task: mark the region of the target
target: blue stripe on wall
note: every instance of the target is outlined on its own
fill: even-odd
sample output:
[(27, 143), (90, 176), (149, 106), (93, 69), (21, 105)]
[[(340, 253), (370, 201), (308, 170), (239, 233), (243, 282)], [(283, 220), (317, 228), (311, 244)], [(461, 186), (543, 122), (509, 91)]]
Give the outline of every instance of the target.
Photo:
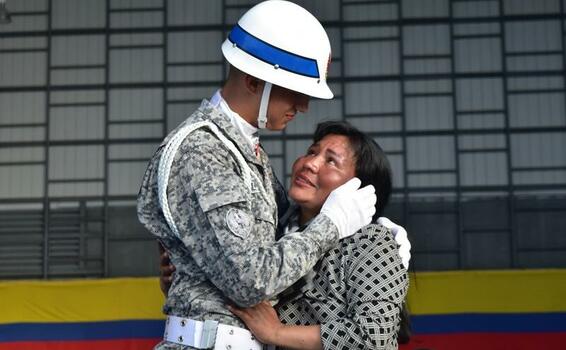
[(164, 329), (164, 320), (130, 320), (126, 321), (91, 322), (77, 323), (28, 323), (6, 324), (0, 325), (0, 342), (21, 341), (78, 340), (95, 340), (136, 338), (140, 339), (149, 338), (162, 338)]
[(465, 332), (566, 332), (566, 313), (539, 313), (527, 314), (521, 313), (519, 314), (464, 314), (442, 315), (416, 315), (411, 317), (414, 334), (454, 333)]
[[(29, 323), (7, 324), (0, 325), (0, 342), (21, 341), (78, 340), (133, 339), (159, 338), (163, 336), (164, 320), (129, 320), (127, 321), (91, 322), (77, 323)], [(419, 315), (412, 316), (413, 330), (415, 334), (430, 334), (476, 332), (486, 332), (490, 333), (505, 332), (566, 332), (566, 313), (538, 313), (534, 314), (465, 314), (443, 315)]]

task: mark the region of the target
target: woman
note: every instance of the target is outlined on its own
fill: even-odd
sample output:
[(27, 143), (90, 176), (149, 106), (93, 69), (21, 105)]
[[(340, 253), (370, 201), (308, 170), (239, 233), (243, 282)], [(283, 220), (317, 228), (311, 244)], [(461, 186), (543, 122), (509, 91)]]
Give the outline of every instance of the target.
[(377, 196), (376, 211), (372, 224), (365, 227), (353, 236), (341, 241), (338, 247), (328, 252), (317, 264), (312, 273), (306, 276), (283, 294), (277, 307), (278, 315), (269, 302), (263, 302), (251, 308), (245, 309), (230, 307), (231, 311), (243, 320), (251, 331), (262, 343), (295, 349), (396, 349), (402, 309), (408, 286), (408, 277), (397, 251), (397, 245), (390, 231), (376, 221), (382, 214), (392, 190), (390, 165), (383, 151), (375, 142), (350, 125), (344, 122), (327, 122), (318, 125), (314, 137), (314, 141), (305, 155), (298, 158), (293, 166), (289, 196), (296, 204), (286, 215), (285, 234), (293, 234), (317, 215), (330, 192), (356, 175), (362, 182), (362, 186), (371, 184), (375, 187)]

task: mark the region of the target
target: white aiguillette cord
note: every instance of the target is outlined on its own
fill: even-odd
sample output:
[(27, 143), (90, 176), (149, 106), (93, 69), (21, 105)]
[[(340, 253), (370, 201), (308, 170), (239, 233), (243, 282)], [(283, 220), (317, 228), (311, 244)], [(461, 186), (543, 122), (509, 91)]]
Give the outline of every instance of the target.
[(242, 171), (244, 182), (247, 188), (252, 192), (252, 181), (251, 177), (254, 176), (260, 185), (260, 190), (263, 196), (268, 199), (264, 189), (256, 174), (252, 171), (240, 152), (232, 142), (226, 138), (216, 125), (208, 121), (201, 121), (182, 128), (169, 140), (164, 149), (161, 156), (158, 169), (158, 194), (159, 202), (165, 218), (170, 228), (176, 236), (181, 237), (172, 217), (167, 197), (167, 188), (172, 165), (177, 151), (183, 141), (189, 134), (198, 129), (204, 127), (213, 132), (235, 157)]

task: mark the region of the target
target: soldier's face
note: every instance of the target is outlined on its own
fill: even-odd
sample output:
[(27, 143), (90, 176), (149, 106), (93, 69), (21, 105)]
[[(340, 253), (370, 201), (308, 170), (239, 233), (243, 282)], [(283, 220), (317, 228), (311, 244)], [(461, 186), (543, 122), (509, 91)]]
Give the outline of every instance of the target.
[(305, 155), (299, 157), (295, 162), (293, 166), (289, 195), (297, 204), (301, 206), (302, 213), (309, 218), (318, 214), (323, 204), (331, 191), (343, 184), (355, 176), (356, 160), (348, 138), (342, 135), (335, 135), (331, 134), (326, 136), (317, 143), (310, 146)]
[(274, 85), (273, 85), (270, 96), (267, 114), (267, 122), (266, 127), (270, 130), (283, 130), (291, 120), (293, 120), (298, 112), (305, 112), (308, 110), (309, 100), (309, 96), (293, 91)]

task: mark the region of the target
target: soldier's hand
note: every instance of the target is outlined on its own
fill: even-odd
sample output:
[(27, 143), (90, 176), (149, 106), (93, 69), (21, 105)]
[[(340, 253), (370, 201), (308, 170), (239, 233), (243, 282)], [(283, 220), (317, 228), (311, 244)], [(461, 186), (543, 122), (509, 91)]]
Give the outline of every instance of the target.
[(379, 223), (390, 230), (391, 230), (396, 242), (399, 246), (398, 250), (404, 267), (408, 270), (411, 256), (411, 244), (408, 238), (406, 230), (401, 226), (396, 224), (389, 219), (385, 217), (379, 217), (377, 221)]
[(357, 231), (371, 222), (371, 218), (375, 213), (376, 196), (374, 187), (370, 185), (360, 189), (361, 182), (358, 178), (354, 177), (343, 185), (333, 190), (328, 197), (322, 207), (321, 213), (329, 217), (337, 227), (340, 239), (353, 235)]
[(160, 288), (164, 295), (167, 295), (173, 279), (173, 274), (175, 270), (175, 266), (171, 262), (169, 256), (167, 252), (159, 242), (158, 244), (160, 255), (160, 267), (159, 265), (160, 273)]

